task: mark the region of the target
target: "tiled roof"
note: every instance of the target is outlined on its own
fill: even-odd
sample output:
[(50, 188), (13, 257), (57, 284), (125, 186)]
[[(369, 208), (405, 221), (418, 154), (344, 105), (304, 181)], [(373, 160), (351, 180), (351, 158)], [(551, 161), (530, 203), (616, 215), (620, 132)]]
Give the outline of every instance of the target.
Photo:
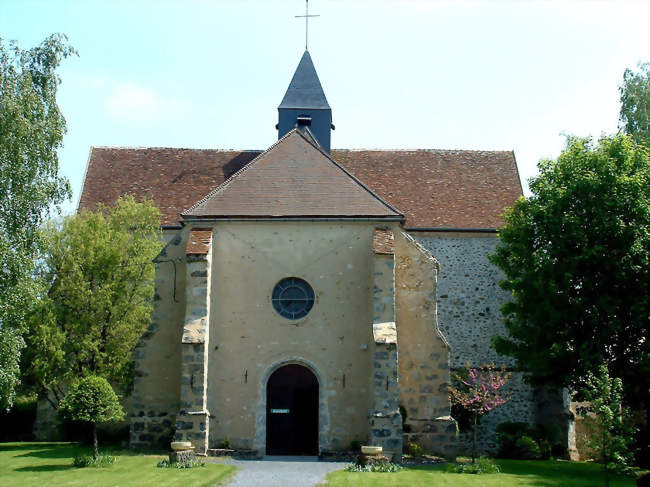
[(381, 229), (377, 228), (374, 232), (373, 241), (373, 250), (375, 254), (380, 254), (389, 255), (394, 254), (394, 236), (392, 231), (385, 229)]
[[(513, 152), (413, 150), (333, 150), (331, 156), (375, 193), (406, 216), (406, 227), (497, 228), (503, 224), (500, 215), (505, 207), (511, 206), (522, 193)], [(92, 208), (99, 202), (110, 205), (121, 195), (128, 193), (139, 199), (146, 197), (153, 198), (163, 213), (163, 225), (176, 225), (181, 218), (180, 213), (195, 204), (261, 153), (261, 151), (232, 151), (165, 148), (115, 148), (93, 147), (89, 158), (87, 172), (79, 204), (80, 208)]]
[(186, 248), (186, 253), (189, 255), (204, 255), (209, 253), (212, 236), (212, 230), (204, 228), (193, 228), (190, 232)]
[(180, 213), (191, 206), (238, 171), (258, 155), (262, 151), (231, 151), (166, 148), (126, 148), (92, 147), (78, 208), (93, 209), (99, 202), (110, 206), (122, 195), (129, 193), (137, 199), (152, 198), (162, 211), (162, 225), (179, 225)]
[(406, 217), (405, 227), (462, 228), (497, 228), (503, 225), (501, 214), (504, 208), (512, 206), (517, 198), (523, 194), (514, 156), (511, 151), (409, 150), (390, 151), (382, 150), (333, 150), (332, 156), (392, 206), (400, 210)]
[(211, 217), (356, 217), (401, 219), (401, 215), (352, 177), (298, 129), (294, 129), (243, 169), (213, 191), (201, 201), (182, 214), (188, 217), (202, 218)]

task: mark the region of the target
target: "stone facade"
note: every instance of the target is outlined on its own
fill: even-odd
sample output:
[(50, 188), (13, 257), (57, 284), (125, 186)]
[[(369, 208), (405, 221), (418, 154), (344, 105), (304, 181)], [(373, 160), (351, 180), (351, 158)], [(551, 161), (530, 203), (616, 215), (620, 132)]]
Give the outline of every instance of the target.
[(438, 319), (439, 327), (451, 346), (450, 366), (455, 369), (464, 367), (468, 361), (472, 364), (481, 364), (489, 362), (511, 366), (513, 362), (511, 358), (498, 355), (490, 345), (491, 337), (496, 334), (506, 334), (500, 309), (510, 296), (498, 286), (498, 282), (504, 277), (500, 270), (488, 261), (487, 256), (493, 252), (498, 242), (496, 233), (489, 234), (414, 232), (413, 236), (419, 243), (434, 255), (441, 265), (437, 294)]
[(181, 352), (180, 343), (182, 338), (185, 309), (185, 270), (187, 230), (173, 231), (164, 231), (165, 246), (155, 261), (155, 284), (154, 307), (151, 325), (141, 339), (135, 351), (135, 376), (131, 407), (125, 410), (130, 411), (130, 445), (136, 448), (167, 447), (174, 436), (177, 415), (179, 410), (180, 384)]
[(408, 429), (417, 434), (417, 438), (406, 436), (407, 441), (417, 440), (425, 449), (446, 455), (456, 451), (456, 424), (450, 415), (451, 405), (448, 390), (450, 380), (449, 357), (450, 347), (438, 326), (436, 298), (439, 264), (433, 255), (406, 233), (398, 231), (395, 237), (395, 252), (396, 312), (398, 327), (399, 367), (399, 402), (406, 409)]
[[(176, 420), (175, 441), (190, 441), (194, 445), (196, 454), (205, 455), (209, 446), (208, 442), (210, 413), (207, 409), (207, 372), (208, 358), (210, 310), (211, 230), (195, 230), (191, 232), (188, 240), (186, 268), (186, 309), (181, 347), (182, 351), (180, 403), (180, 410)], [(195, 248), (199, 239), (204, 239), (205, 250)]]
[[(373, 251), (373, 223), (361, 223), (275, 224), (273, 229), (261, 223), (214, 224), (207, 232), (210, 239), (197, 251), (197, 229), (165, 230), (166, 245), (156, 261), (156, 290), (152, 323), (135, 351), (135, 386), (129, 404), (132, 447), (167, 447), (172, 438), (192, 441), (200, 455), (228, 437), (238, 449), (252, 449), (263, 455), (266, 431), (266, 382), (271, 373), (283, 364), (298, 363), (312, 370), (319, 382), (319, 450), (345, 450), (352, 440), (380, 444), (399, 455), (404, 442), (416, 441), (426, 449), (447, 454), (468, 443), (468, 435), (457, 436), (447, 392), (451, 372), (462, 367), (468, 359), (474, 366), (487, 362), (512, 366), (510, 358), (497, 356), (488, 344), (493, 333), (504, 333), (499, 309), (508, 297), (497, 285), (501, 273), (485, 259), (498, 242), (494, 234), (436, 233), (415, 232), (414, 238), (396, 226), (383, 230), (383, 249)], [(546, 422), (565, 421), (567, 400), (547, 391), (533, 391), (516, 371), (506, 388), (511, 400), (483, 418), (478, 444), (484, 452), (495, 452), (495, 426), (504, 421)], [(313, 312), (295, 324), (288, 324), (270, 308), (270, 291), (277, 280), (294, 273), (315, 284), (316, 302)], [(395, 323), (396, 344), (377, 337), (374, 325)], [(47, 421), (46, 405), (40, 403), (38, 428), (44, 432)], [(398, 405), (405, 407), (407, 415), (403, 437)]]
[[(376, 230), (374, 246), (375, 254), (373, 272), (373, 342), (372, 346), (373, 370), (370, 385), (373, 401), (369, 416), (370, 436), (369, 441), (371, 445), (383, 446), (384, 452), (392, 452), (394, 460), (400, 461), (402, 453), (402, 420), (399, 410), (397, 330), (395, 319), (394, 250), (387, 248), (390, 244), (382, 246), (378, 245)], [(386, 231), (387, 241), (393, 243), (394, 239), (392, 232)]]
[[(373, 404), (369, 415), (370, 423), (370, 430), (369, 445), (383, 446), (384, 454), (391, 452), (393, 460), (401, 462), (402, 448), (402, 419), (399, 411), (398, 394), (398, 382), (397, 371), (398, 359), (396, 338), (396, 332), (393, 339), (381, 340), (376, 333), (373, 354), (374, 371), (372, 378), (372, 390)], [(395, 329), (395, 323), (385, 324), (380, 325), (391, 325)]]
[[(195, 253), (196, 227), (175, 231), (157, 262), (157, 295), (152, 329), (138, 346), (137, 377), (131, 421), (131, 446), (166, 446), (160, 443), (174, 432), (176, 440), (191, 440), (199, 454), (229, 438), (237, 449), (252, 449), (263, 455), (266, 431), (266, 382), (273, 371), (284, 364), (297, 363), (312, 371), (319, 382), (319, 451), (345, 449), (352, 440), (379, 443), (400, 458), (402, 447), (402, 419), (397, 406), (408, 404), (411, 425), (423, 439), (423, 445), (440, 452), (452, 449), (455, 424), (449, 417), (449, 401), (446, 389), (449, 380), (448, 347), (436, 324), (435, 292), (437, 264), (432, 255), (396, 226), (384, 231), (395, 234), (393, 251), (373, 251), (373, 222), (343, 223), (225, 223), (212, 224), (207, 248)], [(308, 316), (292, 324), (272, 310), (269, 294), (277, 281), (293, 274), (313, 284), (317, 300)], [(150, 415), (144, 401), (169, 393), (176, 396)], [(159, 369), (167, 367), (162, 357), (175, 359), (176, 375), (162, 378)], [(395, 333), (388, 339), (374, 325), (395, 323)], [(393, 245), (391, 234), (386, 243)]]
[[(509, 299), (509, 294), (497, 285), (504, 277), (501, 271), (488, 261), (487, 256), (494, 251), (498, 241), (496, 233), (447, 232), (414, 232), (415, 239), (439, 260), (441, 264), (437, 294), (438, 318), (441, 330), (451, 346), (450, 363), (452, 372), (463, 368), (467, 362), (477, 367), (488, 362), (512, 370), (513, 358), (498, 355), (490, 344), (493, 335), (507, 335), (500, 309)], [(504, 389), (510, 399), (503, 405), (481, 418), (481, 426), (478, 438), (478, 448), (487, 453), (494, 453), (498, 447), (496, 440), (496, 428), (500, 423), (512, 421), (532, 423), (552, 422), (565, 426), (569, 446), (570, 417), (568, 413), (568, 403), (554, 393), (534, 389), (523, 381), (521, 372), (513, 371), (512, 378)], [(467, 449), (471, 439), (471, 433), (463, 433), (459, 439), (461, 447)]]

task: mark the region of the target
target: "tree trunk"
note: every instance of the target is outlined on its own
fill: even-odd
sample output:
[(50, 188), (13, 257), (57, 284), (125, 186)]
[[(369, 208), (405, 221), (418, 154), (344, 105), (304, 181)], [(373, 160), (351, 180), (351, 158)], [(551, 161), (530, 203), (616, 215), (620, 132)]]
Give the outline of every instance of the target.
[(474, 464), (476, 460), (476, 452), (477, 430), (477, 424), (478, 414), (474, 412), (474, 417), (473, 436), (472, 457), (472, 463)]
[(96, 423), (92, 422), (93, 443), (93, 459), (96, 461), (98, 457), (98, 441), (97, 436)]

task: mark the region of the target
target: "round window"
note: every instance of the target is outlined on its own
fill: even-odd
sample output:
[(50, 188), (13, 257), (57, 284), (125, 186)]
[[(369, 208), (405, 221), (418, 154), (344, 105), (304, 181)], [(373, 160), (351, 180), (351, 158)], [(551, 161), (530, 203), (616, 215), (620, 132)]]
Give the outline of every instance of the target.
[(314, 292), (311, 286), (305, 281), (299, 278), (293, 277), (283, 279), (277, 283), (273, 290), (272, 297), (272, 303), (275, 310), (282, 316), (292, 320), (299, 319), (307, 315), (313, 306), (314, 300)]

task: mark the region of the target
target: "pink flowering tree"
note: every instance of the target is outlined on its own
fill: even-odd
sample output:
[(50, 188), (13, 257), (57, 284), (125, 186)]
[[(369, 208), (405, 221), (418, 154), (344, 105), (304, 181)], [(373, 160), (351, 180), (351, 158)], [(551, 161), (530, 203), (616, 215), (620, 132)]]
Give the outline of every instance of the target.
[(489, 412), (507, 401), (507, 396), (500, 390), (510, 378), (511, 373), (505, 371), (505, 367), (497, 369), (494, 364), (487, 364), (477, 368), (472, 367), (467, 363), (465, 373), (455, 375), (457, 387), (450, 386), (449, 391), (453, 402), (459, 405), (473, 415), (473, 431), (472, 464), (476, 459), (476, 446), (478, 422), (479, 417)]

